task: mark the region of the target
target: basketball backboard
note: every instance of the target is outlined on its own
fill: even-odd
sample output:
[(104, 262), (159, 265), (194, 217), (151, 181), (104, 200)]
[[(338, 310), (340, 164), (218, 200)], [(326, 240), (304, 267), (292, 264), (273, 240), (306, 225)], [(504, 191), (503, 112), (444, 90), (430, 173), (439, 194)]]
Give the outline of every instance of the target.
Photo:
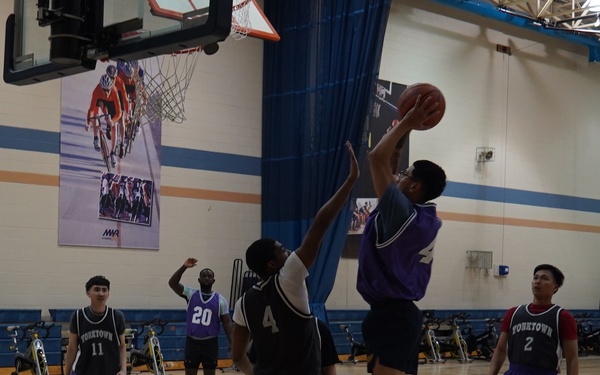
[(242, 5), (251, 27), (247, 36), (276, 41), (279, 37), (255, 0), (99, 0), (95, 1), (81, 0), (14, 0), (14, 13), (8, 17), (6, 28), (4, 82), (19, 85), (31, 84), (95, 69), (96, 61), (107, 59), (121, 61), (137, 60), (200, 46), (216, 46), (230, 35), (232, 23), (236, 24), (236, 4)]

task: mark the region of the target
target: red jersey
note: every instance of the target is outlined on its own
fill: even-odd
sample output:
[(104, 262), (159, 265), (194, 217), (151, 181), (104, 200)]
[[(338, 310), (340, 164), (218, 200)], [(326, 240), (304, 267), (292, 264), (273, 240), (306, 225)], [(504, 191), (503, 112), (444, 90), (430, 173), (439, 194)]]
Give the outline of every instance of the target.
[(88, 118), (93, 117), (96, 109), (101, 103), (105, 108), (104, 112), (110, 114), (113, 122), (119, 121), (122, 116), (122, 111), (117, 91), (114, 85), (109, 92), (107, 97), (105, 90), (102, 89), (100, 85), (97, 85), (92, 93), (92, 97), (89, 110), (88, 111)]
[(114, 86), (116, 89), (118, 93), (121, 100), (120, 101), (122, 108), (125, 113), (129, 113), (130, 109), (129, 99), (128, 101), (127, 98), (127, 93), (125, 85), (121, 77), (117, 76), (116, 75), (114, 82)]
[(125, 71), (119, 71), (118, 76), (116, 77), (120, 78), (123, 83), (124, 86), (123, 86), (126, 93), (126, 98), (128, 98), (132, 102), (136, 100), (136, 82), (134, 77), (127, 77), (124, 72)]

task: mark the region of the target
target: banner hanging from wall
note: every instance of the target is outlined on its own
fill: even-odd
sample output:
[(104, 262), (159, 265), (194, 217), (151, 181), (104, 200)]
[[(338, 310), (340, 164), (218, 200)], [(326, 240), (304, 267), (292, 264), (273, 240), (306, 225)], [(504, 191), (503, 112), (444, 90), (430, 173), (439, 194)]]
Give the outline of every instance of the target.
[[(377, 144), (394, 120), (398, 119), (398, 111), (397, 104), (400, 94), (406, 89), (406, 85), (383, 80), (377, 80), (371, 99), (371, 107), (367, 130), (368, 146), (369, 151)], [(368, 163), (361, 169), (361, 174), (357, 186), (359, 196), (356, 200), (352, 218), (345, 245), (342, 254), (342, 258), (358, 258), (358, 252), (362, 235), (367, 218), (376, 206), (378, 201), (373, 185)], [(408, 165), (408, 154), (409, 146), (407, 141), (404, 147), (400, 168), (405, 169)]]
[(148, 96), (144, 89), (144, 70), (136, 63), (98, 63), (95, 71), (62, 78), (61, 117), (59, 212), (59, 245), (87, 246), (117, 248), (159, 249), (159, 217), (161, 124), (160, 116), (145, 113), (149, 101), (157, 99)]

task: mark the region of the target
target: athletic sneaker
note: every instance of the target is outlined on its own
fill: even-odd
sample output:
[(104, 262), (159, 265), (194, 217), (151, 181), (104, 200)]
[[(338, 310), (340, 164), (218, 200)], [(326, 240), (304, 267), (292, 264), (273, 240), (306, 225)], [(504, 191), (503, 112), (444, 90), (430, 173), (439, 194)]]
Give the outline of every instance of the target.
[(106, 138), (109, 140), (111, 140), (111, 128), (109, 127), (107, 127), (106, 132)]
[(94, 149), (99, 152), (101, 149), (99, 145), (99, 141), (98, 138), (95, 138), (93, 141)]
[(111, 152), (110, 156), (111, 162), (112, 167), (115, 167), (116, 165), (115, 156), (114, 152)]

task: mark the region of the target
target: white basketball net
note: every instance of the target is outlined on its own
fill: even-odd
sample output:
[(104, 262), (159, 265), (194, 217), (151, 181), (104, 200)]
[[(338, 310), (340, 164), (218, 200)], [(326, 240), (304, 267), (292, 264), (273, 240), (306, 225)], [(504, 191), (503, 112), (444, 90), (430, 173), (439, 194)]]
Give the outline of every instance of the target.
[[(191, 80), (201, 48), (196, 48), (165, 55), (161, 55), (141, 60), (140, 63), (144, 70), (144, 82), (140, 79), (136, 80), (138, 91), (144, 95), (137, 95), (135, 119), (139, 119), (145, 114), (146, 122), (153, 122), (159, 119), (164, 120), (169, 120), (176, 123), (181, 123), (186, 120), (184, 107), (185, 95)], [(238, 41), (245, 38), (252, 29), (249, 13), (251, 0), (233, 0), (230, 37)]]
[(197, 61), (199, 54), (200, 48), (196, 48), (165, 55), (160, 55), (140, 61), (144, 68), (145, 84), (144, 88), (147, 98), (145, 105), (146, 114), (149, 121), (159, 118), (163, 120), (167, 119), (176, 123), (181, 123), (186, 120), (184, 107), (185, 95), (191, 80)]
[(238, 41), (245, 38), (252, 29), (252, 27), (249, 15), (249, 11), (250, 7), (249, 4), (251, 0), (233, 0), (232, 13), (232, 18), (230, 36), (234, 39)]

